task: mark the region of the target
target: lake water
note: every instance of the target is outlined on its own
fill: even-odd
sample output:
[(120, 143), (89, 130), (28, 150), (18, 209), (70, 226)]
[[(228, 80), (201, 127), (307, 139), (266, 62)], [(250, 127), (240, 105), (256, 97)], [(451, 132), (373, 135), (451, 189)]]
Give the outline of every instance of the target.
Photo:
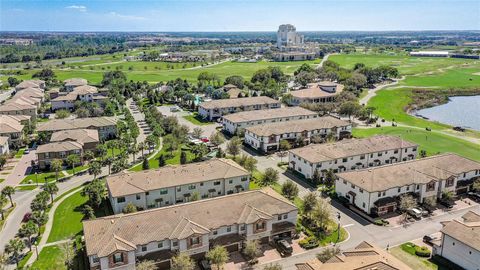
[(480, 96), (460, 96), (456, 97), (451, 97), (449, 102), (445, 104), (417, 111), (416, 114), (429, 118), (429, 120), (436, 121), (454, 126), (459, 126), (476, 130), (480, 130)]

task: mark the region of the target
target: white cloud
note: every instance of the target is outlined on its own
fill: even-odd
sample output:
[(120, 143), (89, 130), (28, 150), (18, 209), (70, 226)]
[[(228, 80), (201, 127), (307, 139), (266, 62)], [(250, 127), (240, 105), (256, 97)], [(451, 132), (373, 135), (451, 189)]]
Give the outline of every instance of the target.
[(70, 5), (72, 6), (68, 6), (65, 8), (70, 9), (77, 10), (81, 12), (85, 12), (87, 11), (87, 7), (82, 5)]
[(120, 19), (131, 20), (145, 20), (146, 18), (144, 17), (132, 15), (126, 15), (117, 13), (112, 11), (107, 14), (109, 15), (116, 18)]

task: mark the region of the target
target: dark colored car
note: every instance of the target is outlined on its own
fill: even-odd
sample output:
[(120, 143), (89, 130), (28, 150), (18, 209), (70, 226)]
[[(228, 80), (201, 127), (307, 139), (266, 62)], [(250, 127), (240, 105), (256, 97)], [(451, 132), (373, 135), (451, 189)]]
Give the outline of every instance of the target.
[(454, 204), (454, 202), (450, 200), (440, 200), (439, 203), (447, 208), (453, 208)]
[(467, 194), (471, 199), (475, 201), (480, 202), (480, 194), (475, 192), (468, 192)]
[(22, 221), (23, 222), (25, 223), (29, 221), (31, 218), (32, 213), (28, 212), (29, 213), (24, 214)]
[(431, 237), (432, 236), (426, 235), (423, 237), (423, 242), (428, 243), (426, 244), (432, 245), (433, 243), (431, 242), (435, 239)]
[(201, 270), (211, 270), (211, 265), (209, 261), (207, 260), (202, 260), (199, 262), (199, 266)]
[(284, 256), (287, 255), (291, 255), (293, 251), (293, 250), (292, 246), (285, 240), (283, 239), (276, 241), (276, 247), (279, 253)]

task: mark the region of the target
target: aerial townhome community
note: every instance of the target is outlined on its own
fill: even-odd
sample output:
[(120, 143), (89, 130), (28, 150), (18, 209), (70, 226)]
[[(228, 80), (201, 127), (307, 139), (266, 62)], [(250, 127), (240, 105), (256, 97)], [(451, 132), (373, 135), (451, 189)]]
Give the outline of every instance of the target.
[(198, 108), (198, 113), (204, 118), (209, 120), (213, 120), (228, 114), (245, 111), (259, 110), (281, 108), (281, 103), (277, 100), (264, 96), (260, 96), (258, 97), (251, 97), (235, 99), (228, 99), (214, 100), (201, 103)]

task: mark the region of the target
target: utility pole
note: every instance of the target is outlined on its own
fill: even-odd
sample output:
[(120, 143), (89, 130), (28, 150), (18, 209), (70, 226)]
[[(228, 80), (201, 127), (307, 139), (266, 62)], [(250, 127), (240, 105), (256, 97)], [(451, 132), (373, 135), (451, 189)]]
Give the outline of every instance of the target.
[(338, 227), (337, 230), (337, 240), (336, 242), (337, 244), (340, 238), (340, 230), (341, 222), (340, 224), (341, 216), (340, 212), (337, 212)]

